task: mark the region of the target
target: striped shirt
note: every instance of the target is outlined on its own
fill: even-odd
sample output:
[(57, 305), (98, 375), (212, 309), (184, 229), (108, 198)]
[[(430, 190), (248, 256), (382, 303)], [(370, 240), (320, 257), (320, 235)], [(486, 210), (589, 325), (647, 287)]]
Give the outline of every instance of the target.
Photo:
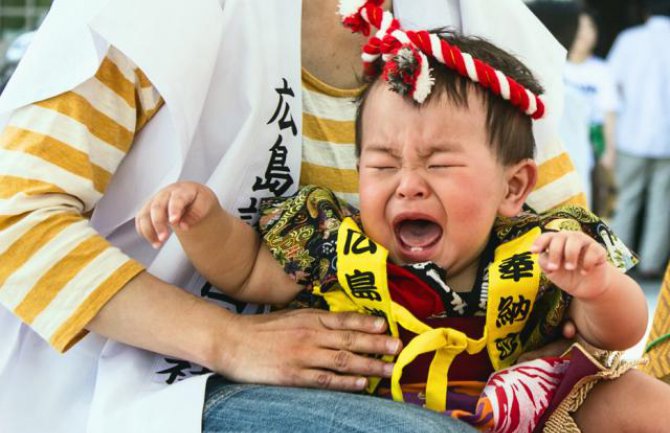
[(111, 245), (90, 227), (87, 217), (101, 198), (113, 174), (130, 148), (136, 134), (162, 106), (162, 99), (142, 72), (124, 56), (112, 47), (94, 77), (68, 92), (14, 111), (0, 138), (0, 305), (11, 311), (59, 351), (64, 351), (86, 334), (84, 327), (113, 295), (144, 268)]

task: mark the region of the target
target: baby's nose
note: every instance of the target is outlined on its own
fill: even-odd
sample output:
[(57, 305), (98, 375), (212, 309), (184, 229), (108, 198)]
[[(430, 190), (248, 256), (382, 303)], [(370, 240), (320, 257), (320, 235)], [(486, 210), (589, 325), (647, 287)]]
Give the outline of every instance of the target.
[(397, 188), (396, 193), (400, 198), (410, 199), (421, 198), (425, 198), (428, 194), (429, 189), (425, 180), (417, 170), (411, 169), (407, 169), (401, 171), (401, 178)]

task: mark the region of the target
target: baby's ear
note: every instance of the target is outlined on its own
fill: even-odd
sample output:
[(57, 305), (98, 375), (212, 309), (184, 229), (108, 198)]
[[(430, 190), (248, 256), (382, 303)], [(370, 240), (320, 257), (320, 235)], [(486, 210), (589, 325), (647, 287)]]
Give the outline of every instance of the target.
[(523, 206), (528, 196), (532, 191), (537, 181), (537, 164), (531, 159), (525, 159), (506, 168), (505, 173), (507, 185), (507, 193), (500, 205), (498, 212), (501, 216), (512, 217), (521, 212)]

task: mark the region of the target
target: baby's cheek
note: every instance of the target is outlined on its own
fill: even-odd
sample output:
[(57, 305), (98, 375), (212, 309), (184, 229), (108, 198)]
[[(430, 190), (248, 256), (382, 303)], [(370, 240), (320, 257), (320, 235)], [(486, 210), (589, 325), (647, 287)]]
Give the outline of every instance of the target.
[(475, 225), (483, 220), (488, 220), (487, 213), (482, 206), (480, 201), (464, 199), (459, 201), (452, 209), (449, 213), (451, 216), (452, 220)]
[(457, 206), (457, 210), (448, 212), (448, 229), (451, 239), (456, 240), (463, 248), (478, 251), (486, 241), (492, 230), (496, 215), (495, 212), (469, 200), (463, 200), (461, 206)]
[(368, 237), (381, 244), (384, 240), (379, 238), (383, 236), (385, 220), (383, 214), (383, 208), (379, 210), (379, 206), (372, 199), (364, 201), (361, 195), (360, 213), (362, 228)]

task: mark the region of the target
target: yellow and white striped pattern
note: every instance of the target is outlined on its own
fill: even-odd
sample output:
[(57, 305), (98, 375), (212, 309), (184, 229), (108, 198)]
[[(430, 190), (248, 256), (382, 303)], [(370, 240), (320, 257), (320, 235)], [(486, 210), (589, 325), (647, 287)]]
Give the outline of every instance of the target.
[(15, 111), (0, 138), (0, 304), (11, 311), (60, 351), (65, 351), (85, 334), (84, 327), (111, 297), (143, 268), (97, 234), (89, 225), (85, 215), (91, 211), (102, 196), (113, 174), (130, 148), (136, 134), (162, 105), (162, 99), (141, 71), (117, 50), (111, 48), (95, 76), (70, 91)]
[(312, 184), (330, 189), (339, 197), (354, 205), (358, 206), (358, 177), (356, 168), (354, 119), (356, 110), (355, 99), (362, 89), (344, 90), (332, 87), (320, 81), (303, 68), (302, 78), (303, 90), (303, 142), (300, 186)]
[(530, 205), (539, 212), (543, 212), (553, 208), (570, 204), (587, 208), (587, 202), (582, 183), (572, 161), (560, 142), (556, 142), (538, 151), (537, 159), (538, 167), (538, 179), (534, 190), (528, 199)]

